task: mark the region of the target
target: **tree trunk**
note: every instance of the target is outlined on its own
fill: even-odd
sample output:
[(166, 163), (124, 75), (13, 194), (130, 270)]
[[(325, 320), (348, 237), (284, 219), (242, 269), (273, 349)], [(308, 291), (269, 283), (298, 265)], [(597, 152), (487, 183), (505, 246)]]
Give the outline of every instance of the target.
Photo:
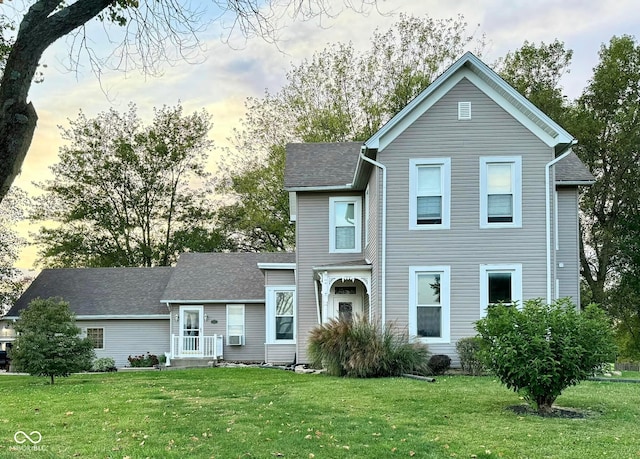
[(4, 198), (20, 169), (31, 143), (37, 120), (36, 111), (32, 104), (27, 102), (28, 93), (42, 54), (53, 42), (90, 20), (114, 1), (112, 0), (80, 0), (63, 8), (64, 2), (60, 0), (38, 0), (29, 9), (21, 21), (16, 39), (7, 60), (0, 84), (0, 201)]
[(552, 406), (557, 397), (548, 395), (544, 395), (536, 397), (536, 402), (538, 413), (542, 416), (549, 415), (552, 411)]

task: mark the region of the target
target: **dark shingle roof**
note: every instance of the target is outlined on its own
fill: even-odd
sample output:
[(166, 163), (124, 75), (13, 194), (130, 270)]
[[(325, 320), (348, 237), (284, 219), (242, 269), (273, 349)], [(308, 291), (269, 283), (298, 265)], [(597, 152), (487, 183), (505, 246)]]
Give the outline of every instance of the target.
[(257, 263), (295, 263), (295, 253), (184, 253), (180, 257), (162, 296), (163, 301), (219, 301), (260, 300), (265, 298), (265, 285), (264, 276)]
[(574, 152), (572, 152), (557, 163), (555, 167), (555, 174), (556, 184), (561, 185), (564, 183), (569, 184), (575, 184), (584, 183), (586, 184), (593, 183), (595, 179), (583, 162), (578, 157)]
[(47, 269), (43, 270), (10, 310), (7, 316), (18, 316), (21, 310), (27, 307), (30, 301), (36, 298), (60, 297), (69, 303), (72, 311), (77, 315), (135, 315), (168, 314), (167, 307), (160, 302), (161, 295), (172, 271), (171, 267), (135, 268), (81, 268)]
[(358, 142), (345, 142), (341, 143), (296, 143), (288, 144), (286, 150), (286, 163), (284, 183), (285, 189), (291, 189), (311, 187), (333, 187), (344, 186), (351, 183), (353, 179), (358, 157), (362, 143)]

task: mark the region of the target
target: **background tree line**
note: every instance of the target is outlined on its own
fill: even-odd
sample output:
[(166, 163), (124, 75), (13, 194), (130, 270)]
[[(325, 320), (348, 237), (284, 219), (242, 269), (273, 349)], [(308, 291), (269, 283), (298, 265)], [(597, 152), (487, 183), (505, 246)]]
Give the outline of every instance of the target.
[[(356, 52), (352, 45), (338, 42), (295, 66), (287, 73), (287, 82), (279, 91), (246, 100), (246, 116), (214, 182), (204, 170), (209, 122), (207, 113), (184, 115), (180, 106), (159, 108), (151, 126), (143, 126), (132, 105), (128, 113), (107, 112), (90, 121), (82, 115), (62, 131), (69, 144), (62, 149), (60, 163), (53, 167), (55, 179), (40, 185), (45, 192), (33, 217), (56, 221), (62, 226), (41, 230), (37, 237), (44, 266), (149, 266), (172, 263), (181, 250), (228, 250), (263, 251), (294, 249), (294, 230), (288, 219), (288, 196), (282, 189), (285, 143), (302, 142), (365, 140), (469, 48), (482, 57), (486, 42), (460, 17), (444, 21), (403, 15), (387, 32), (374, 31), (368, 52)], [(581, 196), (581, 268), (584, 302), (598, 302), (615, 320), (627, 356), (640, 356), (640, 272), (639, 160), (640, 46), (632, 36), (620, 36), (603, 45), (592, 77), (576, 101), (564, 96), (560, 77), (570, 70), (572, 53), (560, 41), (536, 44), (527, 42), (494, 63), (494, 70), (579, 140), (575, 150), (596, 178), (596, 185), (584, 189)], [(212, 203), (213, 195), (223, 197)]]

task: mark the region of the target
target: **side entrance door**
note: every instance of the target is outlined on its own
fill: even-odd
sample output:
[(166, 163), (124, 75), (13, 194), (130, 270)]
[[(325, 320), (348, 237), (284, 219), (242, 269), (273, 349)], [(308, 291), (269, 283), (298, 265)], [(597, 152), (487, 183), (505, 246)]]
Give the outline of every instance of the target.
[(181, 306), (180, 311), (180, 354), (188, 356), (201, 356), (203, 347), (201, 342), (203, 325), (203, 306)]

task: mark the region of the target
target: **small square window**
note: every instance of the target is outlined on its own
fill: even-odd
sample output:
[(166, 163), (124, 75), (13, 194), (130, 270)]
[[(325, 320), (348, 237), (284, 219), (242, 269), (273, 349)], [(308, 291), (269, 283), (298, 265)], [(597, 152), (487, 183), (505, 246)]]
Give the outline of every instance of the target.
[(104, 349), (104, 328), (87, 328), (86, 333), (87, 338), (92, 342), (94, 349)]

